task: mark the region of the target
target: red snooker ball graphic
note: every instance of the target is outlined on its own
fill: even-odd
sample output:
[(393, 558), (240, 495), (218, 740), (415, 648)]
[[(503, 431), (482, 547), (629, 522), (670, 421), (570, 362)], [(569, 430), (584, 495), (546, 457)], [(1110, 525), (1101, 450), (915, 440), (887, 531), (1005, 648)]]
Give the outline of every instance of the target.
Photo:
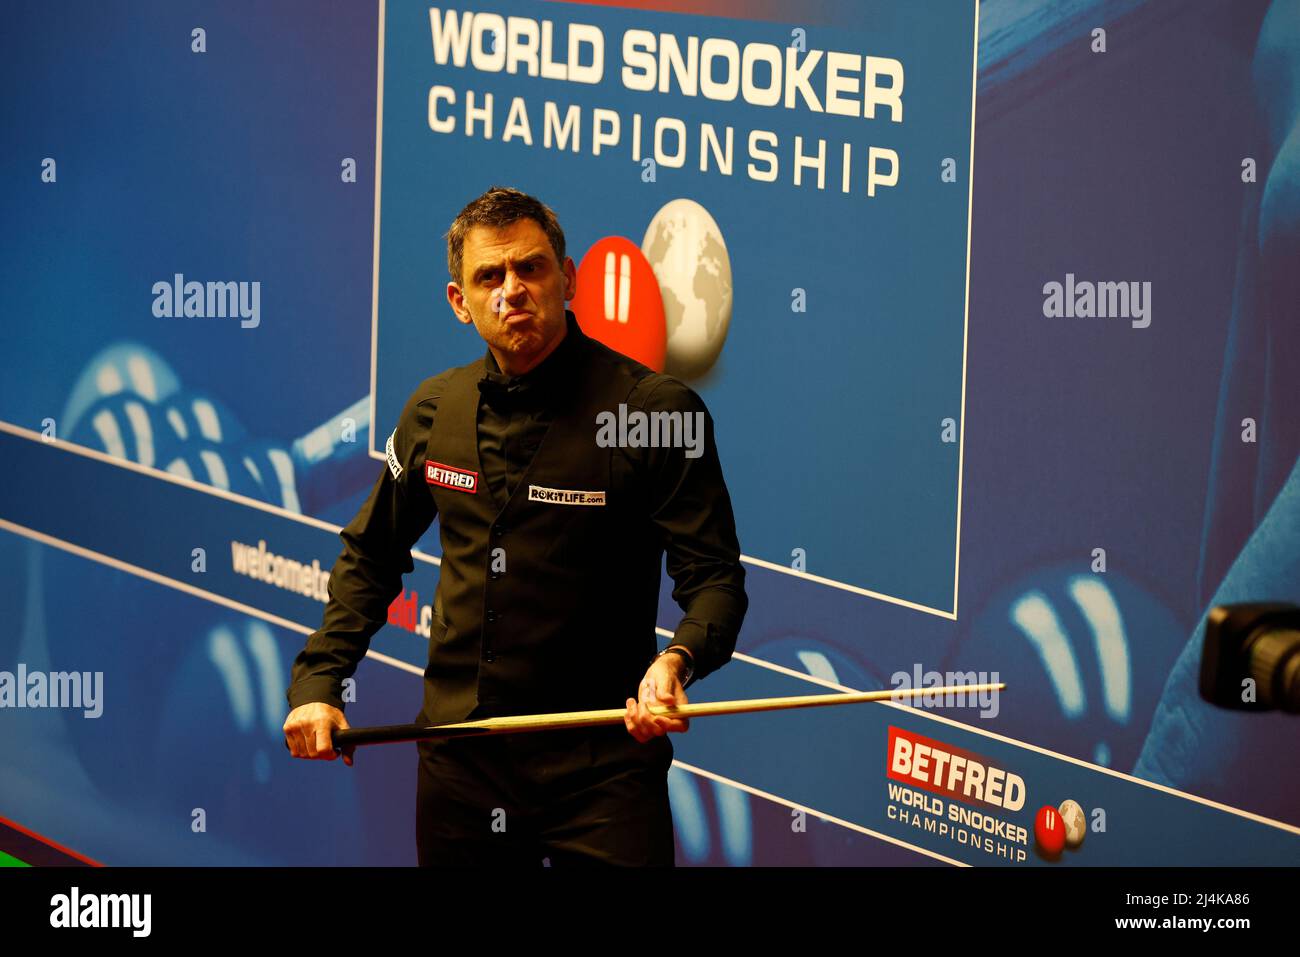
[(569, 304), (584, 333), (611, 348), (659, 372), (664, 370), (667, 347), (666, 321), (657, 277), (638, 245), (623, 237), (609, 236), (597, 241), (584, 256), (577, 272), (577, 292)]
[(1059, 856), (1064, 846), (1066, 837), (1066, 828), (1058, 810), (1050, 805), (1041, 808), (1036, 814), (1034, 826), (1035, 839), (1039, 849), (1046, 857), (1053, 858)]

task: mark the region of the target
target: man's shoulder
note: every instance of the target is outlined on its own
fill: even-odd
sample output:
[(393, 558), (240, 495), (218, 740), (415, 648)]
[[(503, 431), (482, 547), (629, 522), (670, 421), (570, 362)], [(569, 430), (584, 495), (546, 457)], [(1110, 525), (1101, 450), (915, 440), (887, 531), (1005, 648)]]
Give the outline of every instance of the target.
[(467, 381), (474, 384), (484, 371), (484, 360), (480, 357), (474, 361), (460, 366), (452, 367), (422, 380), (409, 395), (403, 411), (403, 420), (410, 416), (416, 416), (423, 411), (432, 411), (436, 406), (437, 401), (452, 389), (462, 385)]
[(666, 410), (703, 409), (704, 405), (697, 393), (681, 380), (670, 374), (658, 371), (609, 347), (595, 339), (589, 339), (589, 354), (594, 365), (605, 370), (625, 391), (625, 402), (630, 407), (652, 410)]
[(684, 409), (703, 410), (705, 406), (702, 397), (690, 386), (680, 379), (664, 373), (656, 373), (654, 378), (646, 380), (643, 384), (646, 390), (646, 403), (648, 408)]
[(481, 358), (473, 362), (448, 369), (422, 380), (408, 396), (398, 421), (386, 444), (386, 454), (395, 477), (400, 475), (402, 468), (414, 462), (422, 452), (440, 400), (452, 390), (464, 387), (463, 377), (467, 377), (471, 387), (482, 374), (483, 362)]
[(651, 370), (650, 374), (640, 379), (628, 399), (628, 406), (650, 411), (683, 412), (708, 411), (700, 395), (683, 381), (672, 375)]

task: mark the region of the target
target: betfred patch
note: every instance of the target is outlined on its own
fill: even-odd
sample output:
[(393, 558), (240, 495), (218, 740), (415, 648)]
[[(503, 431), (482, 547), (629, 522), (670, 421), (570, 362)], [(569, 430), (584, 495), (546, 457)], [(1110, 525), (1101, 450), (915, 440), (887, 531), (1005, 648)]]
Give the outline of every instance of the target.
[(478, 482), (478, 472), (461, 469), (431, 460), (425, 460), (425, 475), (427, 483), (455, 490), (476, 494)]

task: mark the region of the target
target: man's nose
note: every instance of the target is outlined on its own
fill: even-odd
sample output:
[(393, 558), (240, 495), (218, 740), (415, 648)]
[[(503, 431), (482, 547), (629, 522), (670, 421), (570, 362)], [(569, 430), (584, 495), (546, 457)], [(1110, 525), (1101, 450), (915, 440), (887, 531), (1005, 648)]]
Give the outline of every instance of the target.
[(502, 288), (502, 297), (504, 301), (512, 304), (517, 304), (521, 294), (525, 292), (525, 287), (517, 273), (513, 270), (506, 270)]

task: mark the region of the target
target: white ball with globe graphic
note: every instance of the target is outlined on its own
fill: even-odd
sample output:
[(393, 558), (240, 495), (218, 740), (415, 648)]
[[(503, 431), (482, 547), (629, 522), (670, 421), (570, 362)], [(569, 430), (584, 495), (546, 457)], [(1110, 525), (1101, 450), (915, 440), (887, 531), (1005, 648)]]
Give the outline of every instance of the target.
[(677, 198), (666, 204), (655, 214), (647, 228), (641, 247), (657, 278), (663, 302), (667, 334), (666, 372), (684, 380), (700, 378), (712, 368), (721, 353), (729, 327), (733, 303), (732, 270), (726, 245), (717, 223), (703, 206), (691, 199)]
[(1066, 831), (1066, 844), (1075, 849), (1082, 844), (1086, 833), (1086, 818), (1082, 807), (1074, 800), (1068, 799), (1059, 806), (1058, 810)]

